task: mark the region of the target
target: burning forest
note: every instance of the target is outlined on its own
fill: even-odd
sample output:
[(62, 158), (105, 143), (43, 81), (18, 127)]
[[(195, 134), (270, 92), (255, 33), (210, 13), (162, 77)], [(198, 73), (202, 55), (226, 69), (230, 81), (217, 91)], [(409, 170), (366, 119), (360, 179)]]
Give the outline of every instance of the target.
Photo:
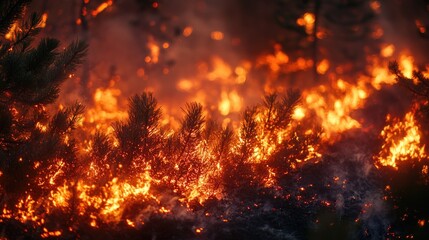
[(429, 2), (425, 0), (326, 0), (220, 1), (198, 0), (75, 0), (65, 1), (43, 0), (3, 0), (0, 6), (0, 239), (330, 239), (429, 239), (429, 33)]

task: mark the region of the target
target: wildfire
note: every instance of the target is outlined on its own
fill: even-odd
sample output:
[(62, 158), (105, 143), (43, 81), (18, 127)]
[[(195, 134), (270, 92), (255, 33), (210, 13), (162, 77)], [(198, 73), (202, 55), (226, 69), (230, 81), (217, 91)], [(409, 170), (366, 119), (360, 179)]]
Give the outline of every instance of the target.
[(377, 158), (379, 162), (382, 166), (390, 166), (396, 169), (399, 161), (403, 161), (412, 158), (420, 160), (426, 156), (425, 149), (425, 145), (421, 144), (420, 130), (415, 120), (414, 113), (409, 111), (401, 122), (399, 119), (391, 119), (390, 115), (387, 118), (388, 125), (383, 129), (380, 135), (384, 140), (384, 144), (382, 145), (382, 149)]
[[(199, 102), (202, 106), (190, 104), (186, 107), (200, 109), (201, 115), (189, 113), (188, 108), (184, 108), (185, 117), (178, 122), (178, 111), (171, 106), (151, 109), (147, 101), (127, 113), (125, 105), (134, 99), (124, 100), (124, 92), (117, 84), (119, 76), (113, 76), (105, 86), (94, 87), (91, 100), (81, 120), (77, 122), (76, 136), (68, 132), (58, 141), (72, 147), (74, 139), (83, 136), (74, 149), (77, 157), (70, 163), (60, 155), (52, 157), (53, 161), (47, 167), (41, 158), (28, 165), (38, 172), (35, 183), (42, 191), (28, 191), (11, 206), (3, 206), (0, 220), (9, 219), (25, 224), (33, 224), (39, 228), (38, 236), (45, 238), (64, 237), (65, 231), (49, 227), (45, 224), (50, 214), (65, 213), (70, 217), (69, 231), (74, 232), (75, 221), (86, 220), (91, 229), (124, 225), (130, 228), (138, 228), (154, 215), (176, 216), (209, 204), (213, 201), (228, 201), (228, 177), (227, 172), (246, 175), (245, 184), (266, 187), (275, 192), (275, 198), (286, 199), (294, 198), (305, 206), (316, 200), (325, 207), (331, 208), (344, 203), (339, 196), (337, 202), (317, 196), (305, 196), (312, 192), (313, 183), (296, 186), (296, 193), (286, 192), (280, 184), (282, 175), (287, 175), (306, 164), (322, 162), (326, 154), (319, 144), (334, 145), (347, 131), (363, 127), (366, 119), (354, 113), (364, 107), (367, 99), (387, 85), (396, 84), (395, 76), (388, 72), (386, 58), (398, 55), (401, 70), (406, 78), (411, 78), (415, 69), (413, 56), (397, 53), (394, 44), (383, 44), (378, 56), (368, 56), (368, 61), (373, 64), (365, 69), (368, 74), (355, 75), (353, 80), (343, 75), (344, 70), (329, 59), (321, 58), (315, 62), (307, 57), (297, 57), (283, 49), (281, 44), (274, 44), (272, 53), (260, 55), (254, 59), (241, 60), (232, 64), (225, 58), (215, 55), (197, 63), (195, 73), (176, 79), (173, 85), (177, 91), (187, 95), (184, 100)], [(402, 119), (386, 116), (386, 125), (380, 133), (383, 143), (379, 153), (375, 158), (377, 166), (389, 166), (397, 170), (401, 161), (415, 159), (419, 161), (427, 156), (421, 131), (413, 110), (406, 113)], [(171, 39), (159, 41), (150, 35), (147, 40), (144, 66), (139, 65), (133, 75), (141, 80), (150, 78), (147, 66), (159, 66), (163, 60), (162, 53), (175, 47)], [(305, 87), (300, 94), (286, 92), (290, 79), (281, 82), (283, 76), (313, 68), (322, 77), (323, 81), (299, 84)], [(295, 21), (308, 34), (313, 34), (315, 30), (316, 16), (312, 13), (306, 12)], [(48, 135), (51, 130), (51, 123), (44, 121), (34, 121), (30, 128), (39, 135)], [(326, 186), (345, 189), (350, 180), (342, 175), (334, 175)], [(95, 17), (113, 5), (114, 0), (109, 0), (100, 4), (89, 16)], [(220, 31), (213, 31), (206, 38), (222, 43), (227, 35)], [(257, 94), (267, 94), (261, 104), (246, 108), (247, 101), (251, 101)], [(206, 225), (192, 225), (193, 233), (201, 237), (207, 230)], [(187, 26), (176, 34), (190, 38), (195, 28)], [(375, 208), (374, 203), (364, 203), (360, 214), (367, 214)], [(15, 23), (5, 37), (10, 40), (20, 27)], [(248, 210), (262, 208), (262, 203), (256, 202), (245, 206)], [(251, 81), (261, 71), (267, 77), (259, 82)], [(427, 224), (427, 220), (416, 218), (418, 227), (424, 228)], [(19, 116), (20, 108), (10, 107), (11, 116)], [(39, 27), (45, 27), (48, 16), (46, 12)], [(415, 22), (421, 33), (426, 31), (420, 22)], [(372, 1), (371, 8), (380, 8), (378, 1)], [(421, 173), (428, 175), (428, 166), (424, 165)], [(19, 163), (26, 164), (25, 157), (17, 157)], [(228, 223), (227, 216), (219, 215), (222, 222)], [(209, 121), (211, 117), (221, 120), (217, 123)], [(274, 92), (282, 93), (286, 96), (281, 99)], [(211, 217), (212, 212), (205, 212), (203, 217)], [(390, 185), (385, 185), (385, 191), (391, 191)], [(159, 4), (155, 2), (151, 7), (158, 8)], [(143, 99), (152, 95), (145, 93)], [(240, 112), (244, 119), (238, 120)], [(283, 151), (291, 154), (283, 156)]]

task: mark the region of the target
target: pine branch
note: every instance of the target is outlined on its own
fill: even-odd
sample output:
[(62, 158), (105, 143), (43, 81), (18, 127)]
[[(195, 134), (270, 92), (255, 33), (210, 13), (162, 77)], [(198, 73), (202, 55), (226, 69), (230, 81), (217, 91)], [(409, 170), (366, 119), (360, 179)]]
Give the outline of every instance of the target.
[(69, 45), (63, 52), (59, 54), (46, 76), (49, 82), (55, 84), (59, 84), (66, 79), (69, 75), (75, 71), (77, 66), (81, 63), (87, 52), (88, 47), (86, 43), (81, 41), (76, 41)]
[(84, 111), (84, 109), (83, 105), (76, 103), (72, 106), (59, 111), (52, 119), (50, 123), (50, 127), (51, 131), (60, 133), (64, 133), (72, 130), (75, 129), (76, 125)]
[[(162, 136), (159, 128), (161, 116), (161, 110), (157, 102), (152, 93), (143, 93), (143, 94), (133, 96), (130, 100), (128, 115), (129, 115), (129, 119), (125, 122), (119, 122), (115, 124), (115, 133), (119, 143), (121, 154), (120, 154), (123, 165), (127, 168), (131, 166), (134, 160), (144, 161), (144, 162), (158, 166), (161, 164), (157, 154), (160, 150), (162, 145)], [(156, 167), (154, 167), (156, 171), (160, 170)]]
[(276, 124), (277, 126), (282, 127), (288, 125), (294, 112), (300, 101), (301, 97), (301, 93), (298, 91), (290, 90), (292, 91), (288, 91), (287, 95), (283, 97), (281, 102), (280, 105), (278, 121)]
[(178, 167), (178, 171), (175, 178), (179, 180), (183, 178), (189, 181), (191, 178), (195, 178), (199, 171), (201, 170), (200, 167), (201, 162), (199, 161), (198, 156), (194, 155), (198, 143), (201, 139), (201, 135), (205, 121), (203, 114), (202, 115), (203, 110), (202, 105), (197, 103), (188, 103), (185, 109), (182, 109), (186, 114), (184, 118), (181, 122), (181, 127), (178, 136), (178, 147), (176, 151), (177, 154), (174, 162)]
[(47, 69), (53, 62), (58, 54), (56, 51), (59, 45), (59, 41), (57, 39), (49, 38), (43, 38), (40, 42), (36, 49), (33, 49), (28, 53), (27, 58), (28, 60), (27, 67), (29, 71), (36, 75), (47, 70)]
[(31, 16), (30, 20), (26, 21), (25, 22), (22, 27), (23, 29), (22, 31), (17, 29), (14, 33), (13, 36), (11, 47), (13, 50), (18, 51), (24, 52), (30, 45), (34, 38), (40, 31), (40, 27), (41, 17), (39, 16), (35, 13), (34, 12)]
[(185, 118), (181, 122), (180, 136), (182, 145), (180, 152), (177, 159), (179, 160), (191, 146), (195, 144), (197, 139), (201, 138), (201, 134), (203, 127), (205, 121), (202, 112), (203, 110), (201, 105), (197, 103), (191, 103), (187, 104), (185, 109), (181, 109), (186, 113)]
[(97, 159), (104, 159), (112, 150), (112, 145), (107, 135), (99, 131), (97, 131), (93, 137), (93, 142), (92, 147), (91, 156)]
[(13, 23), (21, 17), (22, 17), (23, 13), (25, 7), (28, 6), (31, 1), (32, 0), (4, 0), (0, 1), (0, 35), (3, 35), (7, 33), (11, 27)]
[(215, 153), (217, 153), (217, 155), (218, 161), (222, 161), (223, 159), (228, 157), (233, 140), (234, 135), (233, 130), (229, 127), (227, 127), (223, 129), (220, 135), (218, 142), (215, 147)]
[(257, 141), (256, 139), (257, 135), (257, 125), (258, 125), (255, 119), (256, 115), (256, 108), (247, 108), (244, 113), (243, 120), (239, 132), (240, 130), (240, 135), (239, 150), (241, 158), (240, 162), (246, 162), (252, 154), (253, 150), (256, 145)]
[[(418, 96), (421, 97), (426, 98), (424, 99), (429, 100), (429, 79), (424, 77), (423, 73), (418, 71), (414, 71), (413, 73), (413, 79), (412, 79), (405, 77), (401, 71), (400, 72), (399, 66), (397, 62), (390, 62), (389, 65), (389, 70), (395, 75), (398, 82), (400, 84)], [(416, 83), (415, 85), (413, 80), (414, 79), (416, 80), (417, 84)]]
[(128, 113), (129, 117), (128, 125), (134, 125), (139, 126), (140, 130), (143, 131), (143, 135), (146, 136), (153, 130), (159, 126), (159, 122), (161, 117), (161, 110), (159, 106), (158, 108), (157, 100), (153, 97), (152, 93), (144, 93), (140, 95), (136, 95), (130, 99), (130, 109)]

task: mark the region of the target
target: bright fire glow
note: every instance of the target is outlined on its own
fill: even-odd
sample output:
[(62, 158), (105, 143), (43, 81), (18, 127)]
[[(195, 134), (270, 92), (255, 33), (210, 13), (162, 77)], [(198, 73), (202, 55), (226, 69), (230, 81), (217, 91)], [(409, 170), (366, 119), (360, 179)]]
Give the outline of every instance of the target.
[(425, 147), (421, 142), (420, 130), (415, 120), (413, 112), (408, 112), (402, 121), (396, 119), (392, 119), (389, 115), (386, 122), (390, 123), (381, 131), (381, 137), (385, 140), (378, 158), (379, 163), (384, 166), (390, 166), (397, 169), (397, 163), (411, 158), (420, 159), (426, 156)]

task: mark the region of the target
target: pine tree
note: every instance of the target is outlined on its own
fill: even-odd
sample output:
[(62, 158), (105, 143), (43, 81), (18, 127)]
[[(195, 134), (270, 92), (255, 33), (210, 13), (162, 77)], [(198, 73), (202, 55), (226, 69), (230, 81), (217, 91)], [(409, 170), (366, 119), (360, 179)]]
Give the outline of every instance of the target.
[[(377, 38), (373, 36), (377, 26), (374, 22), (376, 15), (375, 10), (371, 8), (371, 2), (367, 0), (353, 0), (339, 1), (335, 0), (315, 1), (308, 0), (302, 1), (278, 0), (278, 9), (276, 17), (279, 23), (286, 31), (288, 37), (281, 43), (286, 53), (294, 58), (303, 57), (313, 60), (312, 73), (315, 80), (319, 79), (318, 64), (324, 59), (328, 59), (332, 69), (336, 70), (336, 67), (341, 67), (339, 74), (348, 74), (352, 75), (364, 70), (367, 55), (379, 52)], [(306, 14), (310, 22), (304, 23)], [(356, 67), (357, 62), (363, 64)]]
[[(40, 30), (40, 17), (33, 13), (26, 21), (22, 20), (23, 13), (30, 1), (14, 0), (9, 0), (0, 2), (0, 117), (1, 121), (0, 132), (0, 185), (2, 189), (2, 200), (13, 205), (14, 201), (28, 194), (39, 196), (45, 193), (47, 186), (59, 184), (61, 178), (67, 177), (76, 159), (75, 144), (70, 134), (84, 108), (78, 104), (58, 111), (54, 116), (50, 118), (47, 108), (58, 97), (60, 85), (69, 78), (83, 58), (87, 48), (85, 43), (77, 41), (60, 51), (59, 40), (49, 38), (41, 39), (38, 44), (33, 43)], [(62, 174), (54, 176), (55, 172), (62, 172)]]
[(122, 152), (123, 165), (130, 166), (132, 162), (140, 161), (139, 166), (143, 166), (145, 164), (152, 166), (154, 171), (157, 172), (161, 160), (157, 158), (157, 154), (161, 149), (160, 121), (161, 115), (161, 111), (157, 104), (156, 100), (151, 93), (144, 93), (140, 95), (136, 95), (130, 99), (129, 120), (125, 123), (117, 123), (115, 132)]
[[(429, 234), (429, 228), (425, 221), (428, 217), (429, 206), (426, 204), (429, 200), (427, 193), (429, 190), (429, 181), (428, 170), (429, 160), (427, 153), (422, 156), (417, 157), (408, 156), (406, 160), (397, 162), (397, 170), (390, 167), (383, 167), (381, 172), (382, 180), (386, 187), (385, 193), (392, 208), (391, 213), (394, 217), (391, 230), (395, 235), (402, 236), (412, 235), (418, 239), (423, 238)], [(397, 62), (391, 62), (389, 66), (391, 73), (395, 74), (398, 84), (413, 93), (413, 105), (416, 106), (414, 115), (418, 121), (421, 132), (422, 142), (427, 142), (429, 139), (429, 127), (428, 123), (429, 117), (429, 78), (424, 75), (423, 71), (414, 71), (411, 78), (406, 77), (401, 71)], [(427, 152), (427, 146), (424, 151)]]

